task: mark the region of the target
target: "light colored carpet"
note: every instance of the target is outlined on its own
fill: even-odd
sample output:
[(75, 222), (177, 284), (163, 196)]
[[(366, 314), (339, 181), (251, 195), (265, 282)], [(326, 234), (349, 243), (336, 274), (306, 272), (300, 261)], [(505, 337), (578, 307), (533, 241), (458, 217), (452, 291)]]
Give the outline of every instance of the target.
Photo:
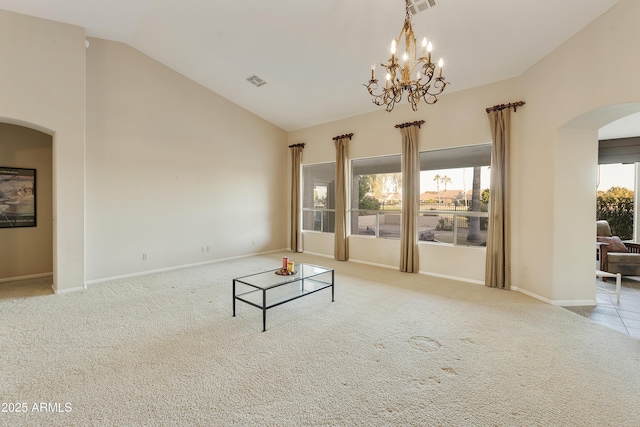
[[(38, 280), (23, 284), (29, 296), (21, 298), (14, 284), (0, 284), (0, 395), (3, 403), (27, 403), (27, 413), (0, 413), (0, 425), (88, 426), (93, 425), (246, 426), (640, 426), (640, 342), (559, 307), (544, 304), (522, 294), (302, 254), (276, 253), (90, 286), (86, 291), (63, 295), (37, 295)], [(272, 309), (267, 315), (267, 332), (261, 332), (261, 310), (238, 302), (238, 317), (231, 317), (231, 281), (234, 277), (278, 267), (284, 254), (299, 262), (310, 262), (336, 268), (336, 301), (332, 303), (329, 289)], [(42, 403), (55, 413), (35, 411), (33, 405)]]

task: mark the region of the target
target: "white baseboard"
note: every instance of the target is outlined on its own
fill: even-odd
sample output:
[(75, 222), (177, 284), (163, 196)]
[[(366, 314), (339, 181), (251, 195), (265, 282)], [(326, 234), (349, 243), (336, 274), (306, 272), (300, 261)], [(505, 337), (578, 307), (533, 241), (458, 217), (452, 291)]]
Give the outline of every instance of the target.
[(142, 276), (152, 274), (177, 270), (222, 262), (250, 257), (252, 256), (263, 255), (278, 252), (286, 251), (288, 249), (276, 249), (276, 250), (254, 253), (243, 255), (212, 260), (200, 262), (167, 267), (152, 270), (148, 270), (127, 274), (96, 279), (93, 279), (85, 281), (85, 286), (123, 279)]
[[(424, 275), (441, 278), (470, 283), (484, 285), (484, 282), (471, 279), (454, 276), (435, 273), (424, 271), (420, 271), (417, 273)], [(390, 269), (399, 270), (398, 266), (394, 266), (376, 263), (369, 262), (360, 260), (351, 259), (348, 261), (352, 261), (357, 263), (375, 266)]]
[(78, 287), (67, 289), (60, 289), (62, 290), (57, 289), (52, 286), (53, 291), (56, 295), (60, 295), (75, 292), (82, 291), (86, 289), (86, 287)]
[(552, 299), (551, 304), (565, 307), (570, 306), (595, 306), (597, 305), (597, 301), (598, 300), (595, 299), (591, 300), (553, 300)]
[(543, 297), (535, 293), (516, 287), (511, 287), (511, 290), (519, 292), (538, 300), (542, 301), (546, 303), (551, 304), (552, 302), (551, 300), (545, 297)]
[(353, 259), (349, 259), (349, 261), (356, 263), (374, 266), (383, 268), (392, 269), (396, 269), (397, 271), (398, 267), (394, 266), (383, 264), (371, 262), (361, 260)]
[(5, 282), (24, 280), (38, 278), (52, 276), (54, 272), (50, 272), (48, 273), (42, 273), (30, 275), (20, 276), (0, 279), (0, 283)]
[(319, 253), (307, 251), (303, 251), (304, 254), (307, 254), (322, 257), (333, 259), (334, 257), (335, 256), (331, 255)]
[(512, 287), (512, 291), (513, 290), (520, 292), (531, 297), (552, 305), (563, 306), (593, 306), (597, 305), (597, 301), (595, 299), (587, 300), (552, 300), (527, 290), (516, 288), (518, 287)]
[(454, 276), (435, 273), (424, 271), (420, 271), (419, 274), (441, 278), (458, 281), (463, 282), (480, 285), (485, 285), (484, 281), (482, 281)]
[[(85, 281), (85, 286), (122, 279), (194, 267), (222, 262), (254, 256), (286, 251), (290, 251), (289, 247), (269, 251), (253, 253), (238, 256), (200, 262), (144, 271), (128, 274), (89, 280)], [(595, 299), (591, 300), (552, 300), (527, 290), (512, 286), (511, 290), (519, 292), (531, 297), (549, 304), (561, 306), (595, 306), (597, 303)], [(454, 276), (423, 271), (419, 271), (419, 274), (462, 282), (480, 285), (484, 285), (484, 281), (477, 280)], [(397, 270), (397, 266), (389, 265), (354, 259), (349, 259), (350, 262)], [(7, 279), (0, 279), (0, 282), (41, 277), (52, 275), (52, 273), (40, 274)], [(70, 289), (58, 290), (54, 289), (55, 294), (60, 294), (82, 290), (85, 288), (80, 287)], [(333, 255), (304, 251), (303, 253), (321, 257), (334, 259)]]

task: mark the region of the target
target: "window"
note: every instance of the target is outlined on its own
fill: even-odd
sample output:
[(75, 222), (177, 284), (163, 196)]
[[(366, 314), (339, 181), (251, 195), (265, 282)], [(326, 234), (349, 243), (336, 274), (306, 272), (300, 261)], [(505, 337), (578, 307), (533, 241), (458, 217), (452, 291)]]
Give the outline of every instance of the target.
[(351, 208), (351, 235), (365, 235), (386, 238), (400, 238), (400, 225), (402, 205), (401, 195), (402, 191), (401, 160), (401, 155), (388, 156), (353, 160), (351, 164), (352, 173)]
[(420, 211), (418, 227), (419, 233), (418, 240), (449, 244), (472, 246), (485, 246), (487, 233), (491, 151), (491, 144), (478, 145), (420, 152), (421, 171), (420, 176)]
[(596, 219), (608, 221), (613, 234), (618, 236), (625, 240), (635, 240), (634, 225), (635, 181), (636, 168), (640, 163), (623, 164), (619, 163), (603, 164), (598, 165), (597, 174), (597, 202)]
[[(640, 214), (636, 208), (639, 202), (638, 192), (635, 185), (640, 173), (640, 136), (637, 136), (637, 115), (631, 115), (613, 123), (618, 123), (620, 127), (612, 123), (599, 130), (599, 136), (617, 134), (618, 138), (600, 139), (598, 146), (598, 175), (597, 198), (597, 219), (608, 220), (613, 233), (625, 239), (636, 240), (640, 237), (638, 227), (640, 220)], [(619, 132), (623, 127), (626, 131), (621, 136)]]
[(303, 231), (334, 232), (335, 222), (335, 162), (321, 164), (303, 165), (303, 207), (302, 211), (303, 219)]

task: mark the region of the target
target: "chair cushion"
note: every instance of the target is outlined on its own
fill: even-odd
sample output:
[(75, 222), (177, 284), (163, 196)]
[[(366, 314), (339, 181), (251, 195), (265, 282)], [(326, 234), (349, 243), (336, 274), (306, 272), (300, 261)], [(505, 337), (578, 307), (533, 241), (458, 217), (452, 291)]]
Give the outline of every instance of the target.
[(623, 253), (627, 253), (629, 252), (627, 248), (618, 236), (613, 236), (609, 237), (603, 236), (597, 236), (597, 241), (608, 244), (607, 248), (608, 252)]
[(609, 254), (608, 263), (608, 272), (615, 274), (615, 273), (619, 273), (624, 276), (640, 276), (640, 254), (632, 253), (615, 253), (613, 254)]
[(619, 273), (624, 276), (640, 276), (640, 254), (613, 254), (612, 256), (614, 257), (613, 262), (609, 257), (609, 264), (607, 272), (615, 274)]
[(636, 264), (640, 265), (640, 254), (628, 253), (616, 253), (612, 254), (609, 254), (608, 260), (609, 264)]
[(611, 237), (612, 235), (609, 224), (606, 220), (599, 220), (596, 222), (597, 228), (597, 236), (604, 236)]

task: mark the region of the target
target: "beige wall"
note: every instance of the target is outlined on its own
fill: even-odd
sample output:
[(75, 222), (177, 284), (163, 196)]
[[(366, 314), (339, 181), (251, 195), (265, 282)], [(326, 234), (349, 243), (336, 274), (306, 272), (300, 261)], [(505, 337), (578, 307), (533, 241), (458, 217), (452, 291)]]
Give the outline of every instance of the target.
[[(53, 136), (53, 245), (54, 289), (59, 292), (83, 288), (88, 281), (283, 248), (286, 244), (286, 197), (283, 184), (286, 180), (286, 133), (132, 49), (120, 44), (93, 39), (86, 59), (85, 34), (81, 28), (4, 11), (0, 12), (0, 56), (4, 65), (0, 68), (0, 122), (19, 124), (46, 132)], [(88, 147), (85, 160), (85, 118)], [(85, 231), (85, 169), (86, 175), (86, 236)], [(142, 253), (147, 253), (148, 259), (142, 263)]]
[(2, 63), (0, 70), (0, 122), (19, 124), (43, 131), (53, 136), (53, 223), (54, 289), (59, 292), (84, 288), (84, 159), (85, 41), (83, 28), (26, 16), (0, 10), (0, 56)]
[(10, 167), (36, 169), (36, 227), (10, 228), (0, 228), (0, 280), (12, 278), (51, 274), (53, 270), (52, 190), (52, 137), (42, 132), (20, 126), (0, 123), (0, 167)]
[(87, 196), (87, 278), (90, 282), (106, 278), (286, 248), (287, 244), (287, 138), (285, 132), (124, 44), (92, 38), (87, 53), (87, 154), (86, 158)]
[[(349, 158), (353, 159), (401, 153), (401, 133), (394, 126), (400, 123), (418, 120), (426, 120), (419, 133), (419, 149), (422, 151), (467, 145), (485, 144), (491, 140), (489, 125), (485, 109), (496, 104), (517, 100), (519, 91), (516, 78), (443, 96), (437, 104), (430, 106), (421, 105), (418, 112), (413, 112), (408, 104), (398, 105), (390, 113), (382, 110), (289, 133), (289, 143), (306, 142), (302, 163), (309, 164), (335, 160), (335, 147), (331, 137), (347, 133), (355, 133), (349, 145)], [(420, 272), (478, 283), (484, 282), (485, 250), (478, 248), (444, 246), (432, 243), (419, 243)], [(350, 259), (397, 268), (399, 264), (399, 240), (377, 239), (365, 236), (350, 236)], [(304, 251), (333, 256), (333, 234), (310, 232), (304, 232)], [(366, 93), (363, 93), (363, 102), (367, 102)]]
[[(406, 107), (396, 107), (391, 114), (381, 111), (290, 133), (290, 142), (307, 142), (303, 163), (327, 162), (333, 158), (331, 136), (355, 132), (350, 153), (352, 158), (400, 153), (400, 137), (392, 124), (422, 119), (427, 120), (420, 133), (420, 150), (486, 142), (490, 139), (484, 107), (523, 99), (527, 104), (512, 116), (512, 191), (513, 257), (512, 276), (514, 286), (524, 292), (553, 304), (574, 305), (595, 303), (594, 279), (595, 199), (597, 130), (612, 121), (640, 110), (640, 87), (637, 76), (640, 60), (636, 54), (640, 28), (635, 21), (640, 14), (640, 1), (622, 0), (617, 5), (516, 79), (445, 95), (435, 106), (422, 106), (416, 114)], [(473, 281), (482, 281), (484, 277), (484, 251), (473, 248), (445, 248), (421, 243), (420, 248), (421, 271)], [(351, 258), (397, 266), (396, 242), (376, 241), (373, 245), (357, 243)], [(305, 250), (332, 255), (331, 235), (305, 235)]]
[(639, 111), (640, 93), (637, 71), (640, 67), (640, 58), (636, 55), (640, 32), (636, 21), (640, 13), (640, 1), (622, 0), (610, 10), (530, 69), (520, 77), (522, 90), (527, 102), (520, 120), (522, 143), (515, 153), (514, 164), (520, 172), (514, 183), (518, 193), (513, 215), (517, 224), (514, 275), (520, 286), (555, 303), (593, 301), (593, 243), (595, 236), (595, 206), (597, 129), (620, 117)]
[[(640, 14), (640, 1), (621, 0), (616, 6), (519, 77), (478, 88), (446, 94), (438, 104), (412, 112), (405, 104), (388, 113), (379, 111), (286, 134), (271, 125), (202, 88), (126, 46), (94, 39), (85, 65), (84, 32), (81, 28), (0, 11), (0, 89), (0, 121), (27, 125), (53, 135), (54, 272), (57, 291), (83, 287), (85, 276), (85, 167), (87, 172), (87, 279), (92, 280), (286, 247), (287, 200), (286, 143), (307, 142), (303, 157), (304, 164), (334, 160), (333, 136), (354, 132), (349, 155), (354, 158), (400, 153), (400, 136), (393, 124), (422, 119), (427, 120), (419, 135), (422, 150), (488, 142), (489, 132), (484, 107), (522, 99), (528, 103), (513, 116), (513, 282), (520, 290), (553, 303), (581, 303), (594, 301), (593, 266), (595, 159), (596, 129), (615, 119), (640, 110), (640, 85), (636, 84), (640, 59), (636, 54), (640, 31), (635, 21)], [(471, 248), (449, 248), (420, 244), (420, 270), (433, 274), (481, 282), (484, 275), (484, 251)], [(373, 246), (354, 237), (352, 259), (397, 266), (397, 242), (379, 241)], [(330, 254), (332, 235), (305, 236), (306, 251)], [(86, 164), (84, 146), (86, 112), (88, 145)], [(207, 254), (199, 251), (203, 246), (212, 248)], [(85, 112), (85, 75), (88, 105)]]

